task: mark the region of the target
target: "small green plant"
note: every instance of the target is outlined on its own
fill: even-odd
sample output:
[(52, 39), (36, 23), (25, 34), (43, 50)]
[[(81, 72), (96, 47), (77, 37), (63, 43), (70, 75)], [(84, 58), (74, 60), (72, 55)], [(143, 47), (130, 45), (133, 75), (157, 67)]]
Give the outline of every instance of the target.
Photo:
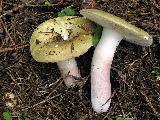
[[(135, 120), (132, 118), (127, 118), (123, 116), (118, 116), (117, 115), (116, 120)], [(108, 120), (114, 120), (112, 118), (108, 118)]]
[(123, 116), (117, 116), (116, 120), (135, 120), (132, 118), (127, 118)]
[(69, 16), (71, 16), (75, 15), (76, 11), (75, 13), (75, 10), (72, 8), (69, 7), (64, 9), (60, 12), (58, 12), (58, 17)]
[(9, 112), (3, 112), (3, 119), (6, 120), (12, 120), (12, 117)]
[(160, 64), (156, 65), (158, 66), (155, 66), (153, 71), (151, 72), (156, 75), (157, 80), (160, 80)]

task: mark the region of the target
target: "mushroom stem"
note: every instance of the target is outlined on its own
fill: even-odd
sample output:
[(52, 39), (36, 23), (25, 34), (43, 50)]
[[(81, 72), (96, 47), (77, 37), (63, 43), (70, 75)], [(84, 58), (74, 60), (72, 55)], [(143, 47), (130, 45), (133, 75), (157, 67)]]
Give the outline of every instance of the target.
[(114, 55), (114, 54), (119, 43), (122, 40), (123, 36), (116, 32), (111, 30), (106, 29), (108, 28), (103, 28), (103, 30), (100, 42), (98, 44), (94, 52), (91, 69), (91, 98), (92, 104), (94, 111), (98, 113), (105, 112), (107, 111), (110, 105), (111, 99), (110, 101), (111, 94), (111, 90), (110, 75), (110, 71), (112, 62)]
[(76, 77), (80, 77), (79, 68), (78, 70), (77, 64), (74, 58), (70, 59), (65, 61), (57, 62), (57, 64), (61, 73), (62, 78), (63, 76), (64, 82), (65, 83), (67, 87), (71, 87), (75, 86), (76, 83), (75, 78)]

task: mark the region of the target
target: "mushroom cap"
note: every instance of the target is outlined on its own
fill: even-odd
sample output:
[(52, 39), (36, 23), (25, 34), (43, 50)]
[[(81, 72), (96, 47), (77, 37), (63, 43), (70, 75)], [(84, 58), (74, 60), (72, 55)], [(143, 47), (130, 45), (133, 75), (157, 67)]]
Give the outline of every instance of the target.
[(70, 59), (74, 57), (77, 57), (85, 53), (92, 45), (92, 35), (94, 31), (95, 26), (94, 23), (84, 18), (75, 16), (65, 16), (63, 17), (59, 17), (52, 19), (50, 19), (44, 22), (37, 27), (33, 33), (30, 40), (30, 50), (33, 57), (36, 61), (41, 62), (55, 62), (62, 61)]
[(153, 42), (152, 36), (151, 36), (146, 32), (139, 28), (137, 28), (137, 27), (118, 17), (109, 13), (105, 12), (101, 10), (95, 9), (84, 9), (79, 12), (83, 15), (83, 16), (106, 28), (113, 30), (121, 34), (124, 38), (125, 39), (130, 42), (133, 43), (143, 46), (150, 46)]

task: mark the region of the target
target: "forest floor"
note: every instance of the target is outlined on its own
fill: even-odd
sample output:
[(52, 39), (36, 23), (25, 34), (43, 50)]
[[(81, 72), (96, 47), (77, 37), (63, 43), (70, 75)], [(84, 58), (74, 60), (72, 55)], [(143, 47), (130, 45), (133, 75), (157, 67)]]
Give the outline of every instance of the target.
[[(4, 112), (9, 112), (14, 120), (73, 120), (107, 120), (107, 118), (111, 118), (115, 119), (117, 116), (121, 115), (128, 118), (133, 118), (136, 120), (160, 120), (160, 37), (160, 1), (156, 0), (97, 0), (96, 2), (93, 0), (68, 0), (56, 0), (52, 1), (40, 0), (1, 0), (0, 3), (0, 92), (0, 120)], [(82, 87), (68, 88), (65, 86), (59, 72), (57, 65), (54, 63), (40, 63), (35, 61), (32, 57), (29, 48), (29, 41), (33, 31), (38, 25), (48, 19), (56, 17), (58, 12), (69, 6), (77, 11), (76, 15), (80, 15), (78, 10), (85, 8), (95, 8), (103, 10), (113, 14), (122, 18), (136, 26), (143, 29), (153, 36), (154, 43), (149, 47), (143, 47), (129, 43), (125, 41), (122, 41), (117, 49), (112, 65), (111, 73), (112, 93), (112, 103), (107, 113), (97, 114), (92, 110), (90, 99), (90, 70), (92, 57), (94, 49), (93, 47), (86, 53), (76, 59), (82, 75), (85, 78), (86, 82)], [(5, 103), (11, 100), (5, 97), (5, 93), (14, 93), (16, 102), (14, 107), (7, 107)]]

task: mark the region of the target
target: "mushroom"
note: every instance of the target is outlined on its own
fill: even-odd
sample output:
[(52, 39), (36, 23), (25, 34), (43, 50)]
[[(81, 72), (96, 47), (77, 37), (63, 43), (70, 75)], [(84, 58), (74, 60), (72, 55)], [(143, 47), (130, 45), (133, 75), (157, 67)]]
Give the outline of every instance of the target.
[(120, 18), (106, 12), (100, 10), (94, 9), (84, 9), (79, 12), (83, 15), (83, 16), (100, 25), (103, 27), (102, 35), (100, 40), (97, 46), (96, 46), (92, 60), (91, 71), (91, 98), (92, 106), (95, 112), (99, 113), (107, 111), (110, 105), (111, 99), (110, 100), (111, 94), (110, 72), (112, 62), (116, 49), (118, 46), (121, 40), (124, 39), (132, 43), (143, 46), (149, 46), (151, 45), (153, 41), (151, 36), (146, 32), (141, 29), (140, 29)]
[(75, 79), (80, 76), (79, 70), (76, 63), (75, 58), (85, 53), (92, 45), (92, 34), (94, 31), (94, 23), (84, 18), (75, 16), (65, 16), (63, 17), (59, 17), (52, 19), (46, 21), (39, 25), (33, 33), (30, 40), (30, 50), (33, 57), (36, 61), (41, 62), (47, 62), (45, 63), (52, 62), (57, 62), (60, 71), (65, 83), (67, 87), (75, 86), (76, 82)]

